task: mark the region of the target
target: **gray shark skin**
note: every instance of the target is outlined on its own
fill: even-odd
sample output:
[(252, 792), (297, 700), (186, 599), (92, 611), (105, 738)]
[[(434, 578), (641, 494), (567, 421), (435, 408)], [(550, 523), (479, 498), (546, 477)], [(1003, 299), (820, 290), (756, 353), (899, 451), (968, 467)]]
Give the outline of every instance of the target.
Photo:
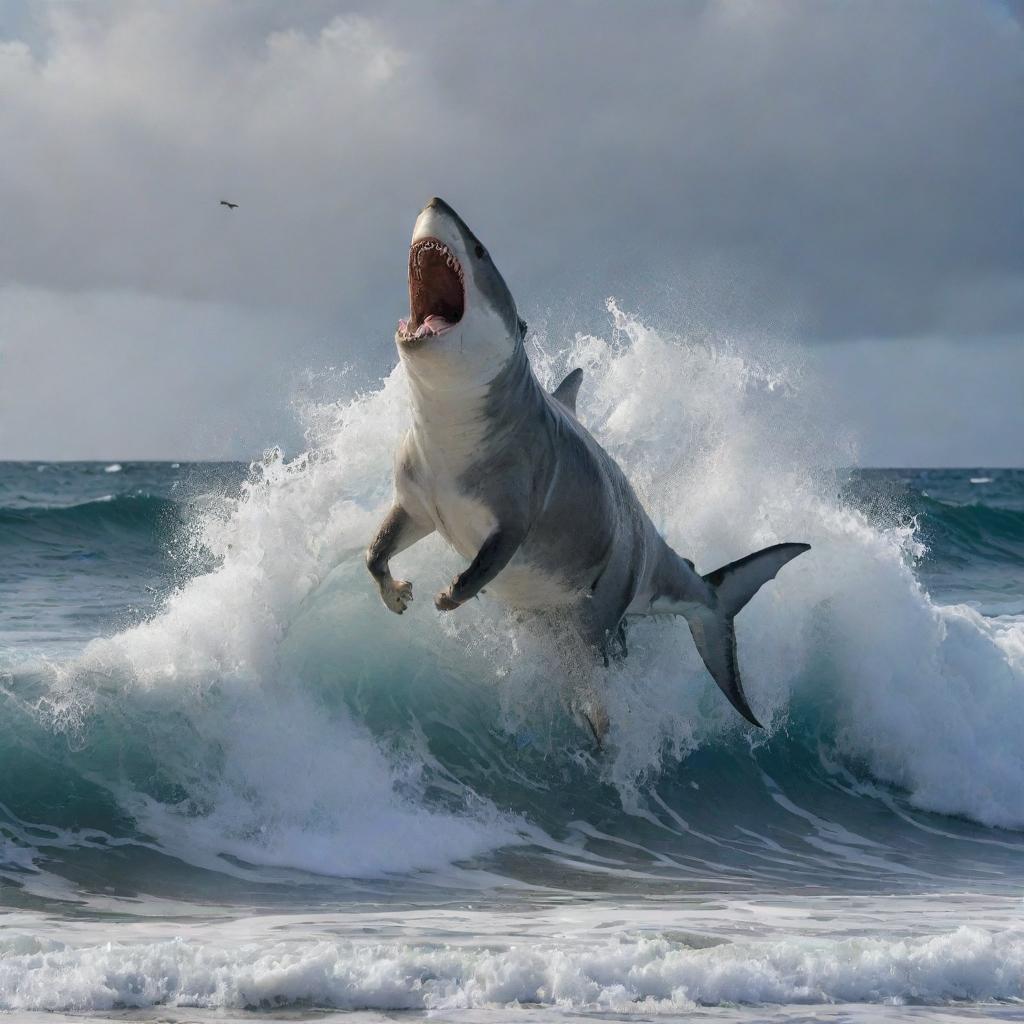
[[(583, 370), (574, 369), (551, 395), (535, 379), (522, 341), (527, 328), (506, 285), (483, 245), (448, 204), (434, 197), (417, 218), (409, 259), (410, 318), (400, 322), (395, 341), (411, 385), (412, 425), (396, 454), (394, 502), (367, 553), (367, 566), (388, 609), (401, 615), (412, 599), (412, 584), (391, 576), (389, 559), (436, 530), (470, 563), (434, 600), (439, 611), (451, 612), (484, 590), (509, 606), (567, 621), (576, 635), (600, 657), (625, 652), (624, 622), (627, 617), (671, 613), (685, 618), (707, 669), (738, 712), (756, 727), (760, 725), (745, 697), (737, 665), (733, 618), (762, 585), (810, 545), (779, 543), (702, 576), (660, 536), (618, 465), (580, 423), (574, 410)], [(593, 708), (585, 714), (599, 744), (607, 727), (607, 715)]]

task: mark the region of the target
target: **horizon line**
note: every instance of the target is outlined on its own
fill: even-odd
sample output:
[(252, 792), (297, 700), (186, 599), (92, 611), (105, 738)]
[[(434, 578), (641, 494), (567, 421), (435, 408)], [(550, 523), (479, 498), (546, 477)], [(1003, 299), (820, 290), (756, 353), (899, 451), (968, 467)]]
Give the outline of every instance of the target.
[[(111, 457), (75, 458), (0, 458), (0, 466), (21, 465), (123, 465), (127, 464), (168, 465), (243, 465), (261, 461), (259, 456), (246, 457), (204, 458), (186, 457), (143, 458)], [(998, 470), (1024, 471), (1024, 464), (1017, 465), (990, 463), (922, 464), (853, 464), (828, 468), (859, 470)]]

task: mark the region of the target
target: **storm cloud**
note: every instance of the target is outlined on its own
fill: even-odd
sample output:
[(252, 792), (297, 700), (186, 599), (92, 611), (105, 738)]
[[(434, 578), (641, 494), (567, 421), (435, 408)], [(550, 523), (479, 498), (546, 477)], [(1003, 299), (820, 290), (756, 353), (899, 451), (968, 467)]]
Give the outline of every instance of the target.
[[(972, 379), (1024, 368), (1019, 342), (1024, 324), (1024, 36), (1018, 8), (995, 0), (908, 0), (843, 4), (762, 0), (677, 3), (239, 3), (7, 5), (0, 17), (0, 211), (0, 444), (5, 455), (117, 454), (117, 419), (92, 421), (74, 386), (83, 348), (94, 354), (94, 399), (114, 382), (158, 395), (151, 420), (143, 413), (133, 442), (153, 455), (242, 454), (286, 431), (286, 404), (265, 397), (286, 366), (355, 362), (371, 377), (391, 364), (393, 322), (402, 311), (405, 246), (418, 207), (433, 193), (448, 197), (486, 240), (529, 315), (587, 319), (600, 314), (605, 295), (673, 322), (721, 332), (775, 334), (821, 348), (824, 370), (861, 366), (841, 346), (879, 346), (909, 373), (925, 351), (972, 363)], [(35, 386), (39, 350), (51, 375), (68, 377), (42, 448), (23, 396)], [(994, 440), (989, 416), (956, 452), (980, 462), (1013, 459), (1005, 436)], [(174, 379), (191, 412), (190, 433), (177, 428), (163, 366), (178, 348)], [(849, 378), (851, 416), (876, 408), (867, 371)], [(883, 441), (868, 447), (874, 461), (901, 461), (912, 449)], [(225, 390), (197, 441), (195, 422), (221, 381)], [(48, 309), (45, 339), (27, 310)], [(159, 318), (150, 331), (139, 326), (143, 308)], [(957, 395), (936, 394), (934, 414)], [(943, 462), (940, 437), (930, 459)]]

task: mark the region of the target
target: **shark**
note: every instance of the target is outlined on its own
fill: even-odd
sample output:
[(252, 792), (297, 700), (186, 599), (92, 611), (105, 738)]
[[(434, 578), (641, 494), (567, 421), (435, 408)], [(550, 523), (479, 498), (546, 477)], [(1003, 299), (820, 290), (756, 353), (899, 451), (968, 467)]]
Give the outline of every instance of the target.
[[(734, 619), (755, 594), (790, 561), (810, 549), (808, 543), (780, 542), (701, 575), (692, 560), (679, 555), (657, 530), (621, 468), (579, 420), (576, 403), (584, 371), (574, 368), (551, 393), (540, 386), (523, 343), (527, 329), (510, 291), (485, 246), (449, 204), (436, 196), (422, 209), (415, 223), (408, 261), (409, 316), (400, 320), (394, 340), (410, 386), (411, 424), (395, 455), (394, 499), (366, 553), (366, 565), (387, 608), (400, 616), (413, 600), (412, 582), (393, 577), (389, 563), (401, 552), (437, 531), (468, 564), (433, 598), (436, 609), (449, 615), (483, 592), (512, 608), (556, 617), (603, 662), (626, 655), (625, 622), (636, 616), (669, 615), (684, 618), (707, 670), (736, 711), (753, 726), (761, 726), (745, 694), (739, 669)], [(609, 726), (604, 710), (588, 703), (584, 716), (600, 746)]]

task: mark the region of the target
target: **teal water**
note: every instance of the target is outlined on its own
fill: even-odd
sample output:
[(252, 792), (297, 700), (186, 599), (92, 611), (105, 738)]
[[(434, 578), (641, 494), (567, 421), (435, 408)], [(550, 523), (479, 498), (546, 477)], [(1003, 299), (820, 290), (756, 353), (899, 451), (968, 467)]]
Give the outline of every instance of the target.
[[(517, 1002), (559, 1013), (689, 1012), (695, 1006), (846, 1004), (1010, 1005), (1024, 998), (1024, 935), (1015, 920), (1024, 867), (1024, 470), (823, 470), (821, 452), (765, 428), (789, 395), (747, 370), (731, 406), (721, 400), (732, 369), (704, 353), (683, 354), (719, 401), (675, 412), (649, 392), (640, 407), (617, 404), (601, 388), (632, 351), (614, 350), (588, 369), (598, 382), (583, 410), (676, 545), (708, 567), (777, 539), (809, 539), (814, 550), (739, 619), (740, 656), (753, 704), (769, 728), (753, 734), (722, 701), (677, 623), (654, 621), (633, 626), (628, 661), (595, 672), (613, 720), (609, 750), (599, 755), (564, 704), (549, 643), (485, 601), (445, 619), (430, 607), (430, 586), (449, 577), (455, 557), (433, 540), (405, 556), (420, 599), (402, 620), (387, 615), (366, 578), (360, 554), (388, 495), (387, 456), (401, 421), (402, 382), (319, 413), (320, 442), (296, 459), (273, 453), (257, 464), (0, 463), (0, 909), (0, 1010), (104, 1011), (127, 1007), (493, 1011)], [(682, 358), (648, 337), (632, 341), (646, 360)], [(685, 456), (671, 437), (693, 441)]]

